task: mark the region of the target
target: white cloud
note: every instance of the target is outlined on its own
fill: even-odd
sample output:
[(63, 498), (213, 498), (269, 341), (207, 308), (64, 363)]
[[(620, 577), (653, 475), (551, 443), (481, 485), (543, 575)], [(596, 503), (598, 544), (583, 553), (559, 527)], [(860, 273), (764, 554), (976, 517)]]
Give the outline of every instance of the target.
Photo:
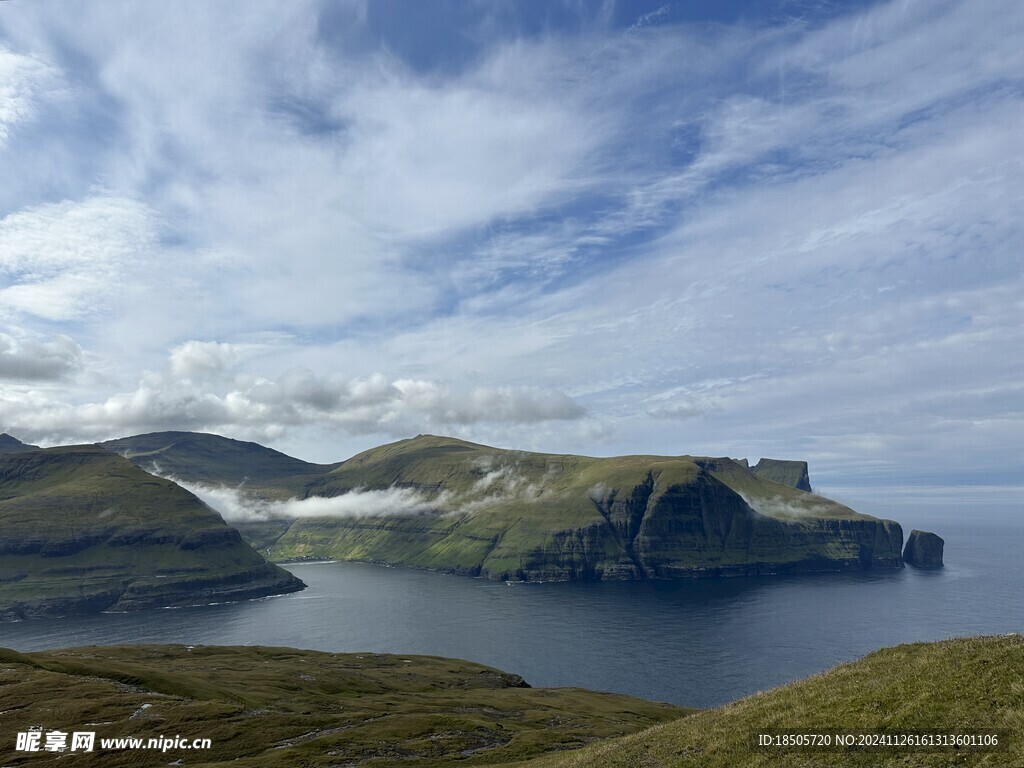
[(30, 208), (10, 214), (0, 220), (0, 271), (6, 278), (4, 287), (0, 288), (0, 309), (54, 321), (77, 319), (103, 311), (110, 300), (130, 292), (138, 263), (147, 261), (155, 241), (155, 218), (145, 205), (119, 197), (96, 196), (82, 201), (69, 201)]
[(59, 77), (57, 72), (49, 65), (37, 57), (15, 53), (0, 45), (0, 150), (4, 147), (12, 131), (21, 123), (29, 122), (36, 115), (36, 104), (39, 99), (49, 97), (59, 90)]
[(169, 358), (169, 367), (172, 375), (184, 379), (215, 377), (223, 374), (237, 363), (245, 352), (246, 348), (240, 345), (219, 342), (190, 340), (172, 349)]
[[(102, 401), (71, 404), (37, 393), (0, 394), (0, 416), (13, 427), (36, 439), (98, 439), (163, 429), (190, 429), (258, 439), (278, 438), (291, 430), (312, 427), (350, 434), (378, 433), (399, 436), (434, 430), (446, 431), (469, 424), (486, 423), (533, 424), (553, 420), (574, 420), (584, 415), (584, 409), (564, 393), (542, 387), (479, 387), (455, 391), (442, 382), (423, 379), (390, 380), (379, 372), (366, 377), (317, 376), (307, 368), (292, 368), (274, 380), (235, 371), (233, 367), (246, 350), (236, 344), (190, 341), (173, 348), (164, 372), (147, 372), (134, 390), (111, 395)], [(22, 363), (22, 379), (29, 372), (41, 373), (57, 363), (37, 360), (33, 369)], [(82, 352), (68, 340), (61, 340), (48, 354)], [(18, 360), (12, 356), (8, 369), (15, 371)], [(24, 409), (27, 400), (35, 403), (29, 413)], [(5, 362), (0, 348), (0, 366)]]
[(0, 332), (0, 379), (31, 381), (41, 381), (62, 379), (76, 372), (82, 366), (83, 351), (74, 340), (67, 336), (61, 335), (48, 339), (12, 335)]
[(355, 489), (339, 496), (271, 501), (257, 498), (241, 489), (193, 484), (171, 477), (173, 481), (190, 491), (215, 510), (228, 522), (246, 522), (323, 517), (339, 518), (382, 517), (435, 513), (443, 499), (431, 499), (411, 489), (393, 488), (382, 490)]
[[(882, 3), (844, 11), (828, 23), (784, 26), (649, 24), (637, 34), (590, 30), (483, 43), (478, 57), (450, 70), (417, 72), (365, 36), (366, 15), (346, 16), (345, 45), (326, 43), (315, 3), (278, 4), (241, 15), (232, 4), (195, 3), (179, 14), (146, 4), (75, 4), (58, 18), (28, 3), (6, 4), (1, 36), (17, 71), (0, 114), (37, 164), (13, 157), (0, 232), (0, 311), (13, 319), (7, 371), (28, 370), (29, 345), (72, 336), (85, 352), (55, 350), (50, 375), (0, 391), (3, 418), (43, 436), (108, 437), (151, 428), (202, 428), (305, 446), (332, 460), (387, 436), (442, 430), (482, 442), (585, 453), (787, 454), (869, 472), (876, 461), (906, 473), (918, 465), (949, 466), (968, 447), (976, 472), (991, 464), (1011, 475), (1020, 452), (1021, 262), (1020, 40), (1024, 18), (1013, 3)], [(45, 110), (48, 77), (71, 91), (68, 114)], [(76, 39), (74, 67), (59, 39)]]

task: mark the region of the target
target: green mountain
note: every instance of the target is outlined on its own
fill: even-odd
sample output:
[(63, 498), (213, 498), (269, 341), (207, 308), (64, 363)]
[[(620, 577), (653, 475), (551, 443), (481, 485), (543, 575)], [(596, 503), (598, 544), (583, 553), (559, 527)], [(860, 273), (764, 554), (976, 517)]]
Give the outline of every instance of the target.
[[(474, 766), (522, 760), (626, 734), (687, 714), (688, 710), (624, 696), (573, 689), (532, 689), (518, 676), (468, 662), (433, 657), (322, 653), (285, 648), (150, 646), (97, 647), (26, 654), (0, 649), (0, 711), (5, 732), (0, 739), (0, 765), (66, 765), (69, 761), (80, 768), (178, 765), (277, 768), (317, 766)], [(95, 751), (59, 754), (15, 752), (15, 735), (35, 727), (51, 732), (94, 731)], [(211, 739), (210, 750), (103, 750), (100, 740), (126, 737), (159, 738)]]
[[(288, 464), (273, 451), (274, 473), (262, 476), (246, 467), (244, 456), (267, 457), (258, 446), (224, 458), (203, 459), (223, 438), (201, 435), (202, 453), (179, 433), (164, 433), (110, 442), (138, 464), (173, 454), (175, 476), (189, 482), (237, 486), (239, 477), (247, 478), (242, 488), (259, 520), (235, 523), (244, 537), (273, 560), (342, 559), (391, 563), (508, 580), (657, 578), (725, 574), (749, 575), (901, 566), (902, 530), (897, 523), (862, 515), (832, 500), (759, 476), (743, 462), (727, 458), (643, 456), (600, 458), (503, 450), (446, 437), (424, 435), (371, 449), (337, 465)], [(293, 503), (263, 504), (292, 497)]]
[(166, 477), (179, 477), (189, 482), (219, 485), (244, 486), (265, 495), (296, 494), (338, 465), (321, 465), (305, 462), (256, 443), (236, 440), (213, 434), (186, 432), (158, 432), (101, 442), (103, 447), (128, 459), (138, 466)]
[(805, 491), (811, 492), (807, 462), (763, 458), (750, 470), (758, 477)]
[[(875, 652), (860, 660), (795, 683), (625, 737), (521, 764), (530, 768), (625, 768), (629, 766), (671, 766), (675, 768), (732, 768), (736, 766), (771, 766), (775, 768), (868, 768), (980, 766), (999, 768), (1024, 765), (1024, 701), (1021, 678), (1024, 673), (1024, 637), (1018, 635), (961, 639), (904, 645)], [(1000, 748), (955, 747), (837, 746), (833, 736), (869, 734), (889, 735), (920, 734), (941, 738), (970, 734), (997, 734)], [(832, 745), (815, 748), (759, 747), (759, 734), (826, 734), (833, 737)]]
[(0, 454), (0, 620), (107, 610), (120, 611), (159, 606), (188, 605), (249, 598), (303, 589), (302, 582), (260, 556), (215, 512), (190, 493), (171, 482), (146, 473), (124, 459), (98, 446), (74, 446)]
[(5, 453), (12, 453), (36, 450), (40, 450), (39, 446), (24, 443), (15, 438), (7, 433), (2, 433), (0, 436), (0, 454)]

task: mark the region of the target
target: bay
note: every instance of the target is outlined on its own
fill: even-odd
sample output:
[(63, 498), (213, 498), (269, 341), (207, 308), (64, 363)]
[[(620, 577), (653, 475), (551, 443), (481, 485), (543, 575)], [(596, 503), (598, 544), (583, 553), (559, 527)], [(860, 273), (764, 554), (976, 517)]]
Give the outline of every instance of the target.
[(359, 651), (437, 655), (468, 659), (520, 674), (534, 686), (571, 686), (618, 692), (690, 706), (711, 707), (824, 670), (885, 646), (957, 636), (1024, 632), (1024, 605), (1019, 592), (1024, 580), (1024, 530), (1015, 509), (994, 514), (948, 515), (932, 527), (946, 539), (946, 567), (935, 572), (915, 569), (774, 577), (641, 582), (513, 584), (357, 563), (323, 563), (286, 566), (310, 585), (305, 592), (243, 603), (0, 624), (0, 646), (26, 651), (85, 645), (154, 642), (197, 644), (288, 646), (333, 651)]

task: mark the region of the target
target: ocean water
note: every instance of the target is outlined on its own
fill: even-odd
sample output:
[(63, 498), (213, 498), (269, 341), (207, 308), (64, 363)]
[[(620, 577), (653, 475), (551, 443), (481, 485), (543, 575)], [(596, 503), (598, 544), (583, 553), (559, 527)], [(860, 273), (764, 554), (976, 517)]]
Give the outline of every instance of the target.
[(534, 686), (570, 686), (620, 692), (689, 706), (710, 707), (833, 667), (885, 646), (967, 635), (1024, 632), (1024, 523), (1015, 507), (982, 512), (897, 516), (908, 534), (913, 526), (937, 531), (946, 541), (946, 567), (938, 571), (904, 570), (774, 577), (641, 582), (513, 584), (356, 563), (319, 563), (287, 566), (310, 586), (305, 592), (244, 603), (0, 624), (0, 645), (24, 651), (85, 645), (149, 642), (288, 646), (334, 651), (366, 651), (449, 656), (471, 660), (520, 674)]

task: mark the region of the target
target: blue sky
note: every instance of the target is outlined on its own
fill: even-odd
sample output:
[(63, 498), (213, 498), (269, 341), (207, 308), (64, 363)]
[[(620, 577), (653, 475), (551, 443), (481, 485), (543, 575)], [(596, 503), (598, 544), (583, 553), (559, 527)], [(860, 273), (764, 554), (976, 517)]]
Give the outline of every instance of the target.
[(984, 493), (1020, 501), (1024, 461), (1024, 307), (1021, 144), (1024, 8), (1017, 2), (440, 2), (68, 2), (13, 0), (0, 9), (0, 428), (45, 446), (166, 429), (204, 430), (258, 441), (311, 460), (334, 461), (376, 444), (429, 431), (507, 447), (598, 455), (644, 453), (806, 458), (822, 488), (985, 486)]

